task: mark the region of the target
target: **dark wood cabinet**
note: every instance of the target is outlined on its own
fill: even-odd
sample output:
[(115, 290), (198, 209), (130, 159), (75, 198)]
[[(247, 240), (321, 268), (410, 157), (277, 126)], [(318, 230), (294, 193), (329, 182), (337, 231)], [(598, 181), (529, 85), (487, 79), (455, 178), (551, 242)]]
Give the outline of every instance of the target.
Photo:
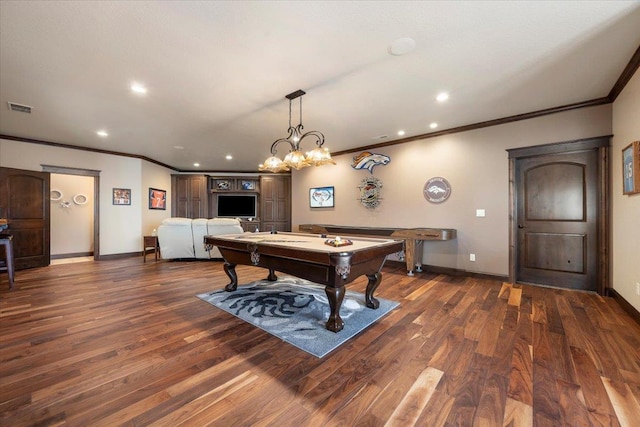
[(242, 227), (246, 231), (291, 231), (291, 175), (218, 176), (198, 175), (188, 175), (172, 175), (172, 203), (171, 213), (174, 217), (197, 218), (211, 218), (217, 216), (218, 208), (218, 195), (225, 195), (236, 196), (241, 195), (256, 195), (258, 208), (255, 216), (241, 218)]
[(260, 183), (260, 211), (262, 227), (262, 231), (291, 231), (291, 175), (270, 175), (268, 176), (261, 176)]
[(171, 212), (173, 217), (196, 218), (209, 218), (209, 207), (207, 186), (208, 180), (206, 175), (172, 175), (172, 207)]

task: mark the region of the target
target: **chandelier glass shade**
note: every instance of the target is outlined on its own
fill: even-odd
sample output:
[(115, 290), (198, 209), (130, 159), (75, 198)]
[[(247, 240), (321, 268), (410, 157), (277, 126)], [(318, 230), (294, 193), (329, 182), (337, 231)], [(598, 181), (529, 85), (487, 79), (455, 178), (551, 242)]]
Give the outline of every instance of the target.
[[(330, 151), (324, 146), (324, 135), (318, 131), (310, 131), (303, 134), (302, 113), (302, 97), (306, 92), (299, 90), (285, 96), (289, 101), (289, 121), (288, 136), (277, 140), (272, 143), (270, 151), (271, 155), (259, 167), (259, 171), (281, 172), (288, 171), (292, 168), (298, 170), (310, 166), (319, 166), (329, 164), (336, 164), (331, 157)], [(300, 105), (299, 124), (295, 127), (291, 125), (292, 109), (292, 101), (297, 98), (300, 98)], [(304, 138), (314, 138), (316, 146), (315, 148), (305, 153), (300, 150), (300, 144)], [(289, 147), (289, 153), (281, 160), (277, 155), (277, 146), (281, 143), (286, 143)]]

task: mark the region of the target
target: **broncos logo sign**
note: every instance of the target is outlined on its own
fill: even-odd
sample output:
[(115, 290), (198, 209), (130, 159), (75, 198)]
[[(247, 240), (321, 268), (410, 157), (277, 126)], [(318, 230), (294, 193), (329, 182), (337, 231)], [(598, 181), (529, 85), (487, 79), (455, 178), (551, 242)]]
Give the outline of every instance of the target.
[(386, 165), (391, 161), (390, 157), (380, 154), (376, 154), (368, 152), (363, 152), (357, 156), (353, 157), (352, 168), (359, 170), (368, 170), (372, 175), (373, 171), (373, 168), (378, 165)]

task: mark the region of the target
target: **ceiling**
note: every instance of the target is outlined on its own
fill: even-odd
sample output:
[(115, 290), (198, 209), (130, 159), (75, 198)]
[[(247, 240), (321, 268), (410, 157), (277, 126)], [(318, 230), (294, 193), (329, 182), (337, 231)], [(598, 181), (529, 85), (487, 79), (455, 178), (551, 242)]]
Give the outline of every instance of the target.
[[(143, 156), (180, 170), (254, 171), (267, 156), (271, 142), (287, 135), (289, 103), (284, 96), (300, 88), (307, 92), (303, 99), (304, 128), (323, 132), (333, 153), (433, 132), (429, 123), (438, 122), (437, 131), (606, 97), (640, 45), (640, 3), (636, 1), (459, 2), (373, 1), (226, 2), (178, 1), (0, 1), (0, 134)], [(391, 55), (388, 48), (397, 38), (413, 38), (415, 49), (403, 55)], [(8, 101), (32, 106), (32, 114), (10, 111)], [(147, 95), (137, 95), (129, 90), (134, 81), (147, 86)], [(441, 104), (434, 99), (443, 90), (451, 97)], [(309, 149), (314, 145), (305, 138), (300, 148)], [(294, 104), (294, 126), (298, 120), (298, 104)], [(97, 130), (107, 130), (108, 137), (97, 136)]]

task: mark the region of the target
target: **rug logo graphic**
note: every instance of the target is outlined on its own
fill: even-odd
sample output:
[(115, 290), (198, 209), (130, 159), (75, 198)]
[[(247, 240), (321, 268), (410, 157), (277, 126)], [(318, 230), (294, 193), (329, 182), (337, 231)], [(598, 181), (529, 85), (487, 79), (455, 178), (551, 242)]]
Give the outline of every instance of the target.
[(366, 307), (366, 295), (346, 289), (340, 311), (342, 319), (349, 319), (342, 331), (337, 334), (326, 329), (325, 325), (330, 313), (330, 309), (325, 287), (296, 277), (281, 277), (276, 281), (262, 280), (239, 286), (235, 292), (228, 292), (222, 289), (198, 295), (199, 298), (259, 328), (300, 349), (317, 357), (323, 357), (354, 337), (359, 333), (398, 306), (399, 302), (378, 298), (380, 305), (377, 310)]
[(374, 166), (383, 165), (387, 165), (391, 160), (389, 156), (367, 152), (366, 151), (361, 153), (357, 156), (353, 157), (352, 168), (359, 170), (368, 170), (372, 175)]
[(448, 181), (441, 177), (433, 177), (426, 182), (423, 191), (424, 196), (426, 200), (432, 203), (441, 203), (448, 199), (451, 193), (451, 187)]

